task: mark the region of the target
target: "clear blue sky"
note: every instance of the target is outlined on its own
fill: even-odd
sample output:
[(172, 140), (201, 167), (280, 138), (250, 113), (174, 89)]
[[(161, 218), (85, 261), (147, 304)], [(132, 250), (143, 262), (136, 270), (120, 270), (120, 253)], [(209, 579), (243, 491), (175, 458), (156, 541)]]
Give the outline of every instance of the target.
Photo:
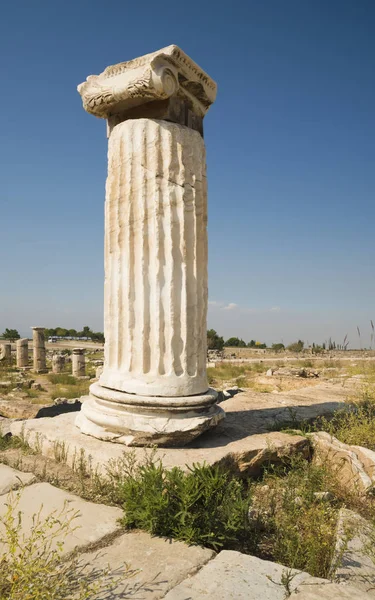
[(31, 325), (103, 328), (103, 210), (106, 163), (105, 122), (84, 113), (76, 86), (90, 74), (100, 73), (107, 65), (125, 61), (175, 42), (218, 82), (218, 96), (205, 121), (209, 186), (209, 325), (226, 337), (237, 334), (245, 339), (288, 342), (298, 338), (318, 342), (331, 336), (340, 342), (347, 332), (353, 347), (357, 345), (356, 325), (360, 326), (365, 344), (369, 344), (370, 319), (375, 319), (375, 68), (375, 2), (371, 0), (252, 0), (171, 2), (74, 0), (16, 0), (2, 4), (0, 24), (1, 103), (0, 192), (0, 330), (12, 326), (27, 334)]

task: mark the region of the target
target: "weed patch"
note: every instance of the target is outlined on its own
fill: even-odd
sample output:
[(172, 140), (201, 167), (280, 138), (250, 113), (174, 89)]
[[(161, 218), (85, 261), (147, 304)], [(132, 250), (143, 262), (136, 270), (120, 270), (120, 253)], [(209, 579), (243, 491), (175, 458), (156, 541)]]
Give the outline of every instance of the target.
[[(334, 551), (338, 512), (341, 502), (335, 494), (337, 485), (331, 472), (323, 467), (317, 467), (297, 455), (288, 468), (274, 468), (265, 473), (262, 482), (253, 484), (251, 490), (253, 499), (251, 515), (258, 530), (258, 555), (262, 558), (279, 562), (291, 568), (301, 569), (319, 577), (329, 577)], [(318, 493), (328, 493), (329, 500), (321, 501)]]
[(51, 383), (55, 385), (75, 385), (78, 383), (77, 382), (76, 378), (71, 375), (67, 373), (54, 374), (50, 373), (52, 374), (48, 374), (48, 378)]
[(116, 580), (108, 581), (109, 569), (98, 571), (83, 563), (75, 553), (68, 559), (63, 558), (64, 543), (66, 539), (75, 529), (75, 520), (78, 514), (65, 508), (61, 511), (52, 513), (43, 520), (40, 513), (34, 515), (31, 527), (27, 534), (22, 533), (22, 514), (18, 512), (19, 495), (10, 494), (8, 498), (7, 510), (4, 516), (0, 518), (0, 543), (7, 548), (0, 555), (0, 600), (64, 600), (69, 597), (78, 600), (84, 600), (109, 597), (109, 592), (121, 582), (131, 576), (128, 566)]
[(330, 419), (323, 417), (317, 419), (314, 423), (314, 429), (317, 431), (325, 431), (332, 435), (344, 443), (351, 445), (360, 445), (375, 451), (375, 404), (371, 402), (367, 402), (356, 405), (353, 405), (347, 410), (336, 411)]

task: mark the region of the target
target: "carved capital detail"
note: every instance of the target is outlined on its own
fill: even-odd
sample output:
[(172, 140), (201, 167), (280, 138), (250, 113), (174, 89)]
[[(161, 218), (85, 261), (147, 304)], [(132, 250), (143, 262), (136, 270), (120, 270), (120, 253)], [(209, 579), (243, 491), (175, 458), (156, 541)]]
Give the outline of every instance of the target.
[(130, 61), (108, 67), (99, 75), (90, 75), (86, 81), (78, 86), (78, 91), (82, 97), (84, 109), (95, 116), (108, 119), (110, 117), (154, 100), (163, 100), (175, 96), (183, 98), (194, 113), (203, 118), (216, 96), (216, 83), (174, 44), (161, 50)]

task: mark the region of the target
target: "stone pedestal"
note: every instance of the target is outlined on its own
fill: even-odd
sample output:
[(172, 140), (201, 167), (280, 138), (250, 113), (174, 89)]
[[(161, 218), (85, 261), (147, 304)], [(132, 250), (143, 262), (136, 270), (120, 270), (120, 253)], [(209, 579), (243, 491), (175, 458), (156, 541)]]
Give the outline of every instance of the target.
[(36, 373), (44, 373), (48, 372), (46, 365), (46, 353), (45, 344), (44, 327), (33, 327), (33, 371)]
[(83, 348), (74, 348), (72, 356), (72, 375), (77, 378), (81, 377), (85, 377), (86, 374), (85, 369), (85, 357), (84, 352), (85, 352)]
[(11, 361), (11, 344), (9, 343), (5, 343), (0, 345), (0, 361), (8, 363), (12, 362)]
[(130, 445), (155, 444), (169, 446), (185, 444), (221, 420), (225, 413), (216, 405), (216, 393), (208, 387), (206, 372), (207, 254), (207, 199), (205, 149), (202, 134), (203, 117), (216, 95), (216, 84), (176, 46), (171, 46), (153, 54), (108, 68), (99, 77), (91, 77), (79, 87), (86, 111), (108, 119), (109, 142), (105, 216), (105, 362), (99, 382), (92, 385), (76, 423), (85, 434)]
[(16, 341), (16, 363), (18, 368), (23, 369), (28, 368), (29, 357), (28, 356), (28, 338), (23, 338)]
[(61, 354), (54, 354), (52, 358), (52, 369), (53, 373), (58, 374), (62, 373), (64, 371), (65, 365), (65, 356)]

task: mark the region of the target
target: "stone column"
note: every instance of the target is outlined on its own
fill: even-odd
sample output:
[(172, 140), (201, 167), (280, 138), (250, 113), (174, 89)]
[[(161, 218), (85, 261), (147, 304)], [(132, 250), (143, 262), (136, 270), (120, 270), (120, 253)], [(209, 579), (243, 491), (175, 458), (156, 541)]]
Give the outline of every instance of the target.
[(0, 361), (6, 362), (9, 363), (11, 362), (11, 344), (9, 343), (5, 343), (0, 345)]
[(85, 352), (83, 348), (74, 348), (72, 356), (72, 375), (75, 377), (86, 377), (85, 366), (85, 356), (84, 352)]
[(53, 354), (52, 359), (52, 369), (53, 373), (58, 374), (63, 372), (64, 371), (65, 363), (65, 356), (61, 354), (55, 353), (57, 354)]
[(28, 356), (28, 338), (23, 338), (16, 341), (16, 355), (17, 367), (23, 369), (28, 368), (29, 357)]
[(44, 327), (32, 327), (33, 331), (33, 368), (34, 372), (39, 373), (44, 373), (48, 372), (46, 365), (46, 353), (45, 346)]
[(204, 115), (216, 97), (216, 84), (187, 56), (176, 46), (169, 47), (136, 60), (109, 67), (100, 76), (91, 76), (78, 88), (88, 112), (107, 119), (109, 139), (105, 216), (105, 276), (104, 295), (105, 363), (99, 382), (92, 385), (76, 422), (84, 433), (130, 445), (155, 444), (167, 446), (183, 445), (220, 421), (225, 414), (216, 403), (217, 393), (208, 388), (206, 370), (207, 262), (207, 198), (205, 148), (202, 136)]

